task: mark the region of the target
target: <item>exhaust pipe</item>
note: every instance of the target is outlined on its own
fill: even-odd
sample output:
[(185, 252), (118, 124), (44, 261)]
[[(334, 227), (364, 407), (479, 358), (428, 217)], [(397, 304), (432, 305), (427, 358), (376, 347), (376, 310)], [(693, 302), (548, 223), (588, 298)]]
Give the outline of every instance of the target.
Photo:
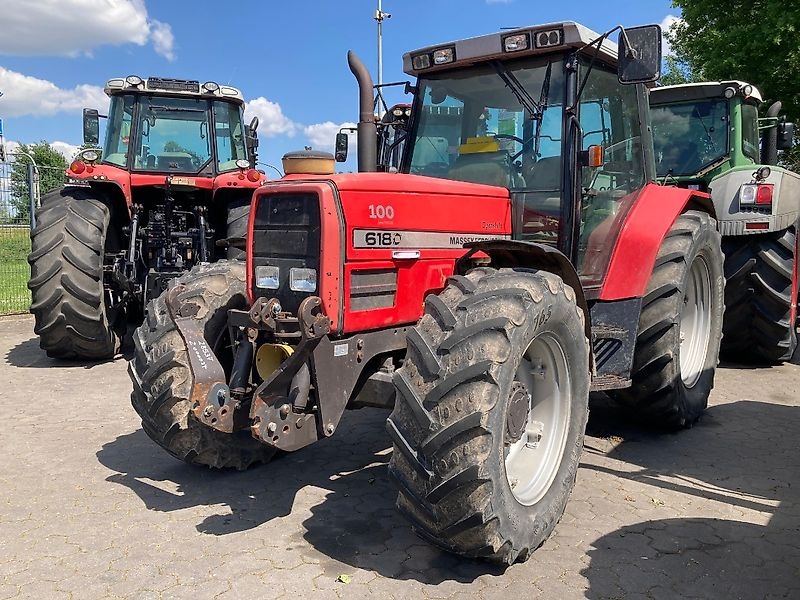
[(359, 89), (359, 121), (357, 126), (358, 148), (358, 172), (377, 172), (377, 125), (375, 121), (373, 91), (373, 80), (366, 67), (353, 51), (348, 51), (347, 59), (349, 67), (357, 81)]
[[(776, 165), (778, 162), (777, 149), (778, 129), (778, 125), (768, 129), (765, 134), (762, 146), (761, 157), (761, 163), (768, 165)], [(766, 117), (777, 117), (782, 107), (781, 101), (776, 101), (767, 109)]]

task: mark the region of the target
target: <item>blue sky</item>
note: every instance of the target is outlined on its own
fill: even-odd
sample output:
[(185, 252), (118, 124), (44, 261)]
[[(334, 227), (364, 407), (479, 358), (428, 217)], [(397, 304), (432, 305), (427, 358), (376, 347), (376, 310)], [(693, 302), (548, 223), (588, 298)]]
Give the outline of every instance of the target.
[[(240, 87), (248, 101), (248, 113), (260, 115), (260, 160), (279, 166), (282, 153), (308, 145), (329, 150), (338, 125), (357, 119), (357, 89), (345, 61), (348, 48), (356, 51), (377, 79), (375, 0), (236, 1), (214, 2), (201, 0), (0, 0), (0, 110), (6, 141), (29, 142), (43, 140), (60, 143), (59, 148), (67, 154), (81, 141), (81, 107), (106, 108), (102, 87), (107, 79), (131, 74), (217, 81)], [(384, 81), (407, 80), (402, 71), (402, 54), (415, 48), (512, 27), (574, 19), (599, 32), (615, 26), (660, 23), (676, 12), (668, 0), (547, 2), (535, 0), (383, 0), (383, 10), (393, 15), (384, 24)], [(401, 92), (387, 98), (402, 101)]]

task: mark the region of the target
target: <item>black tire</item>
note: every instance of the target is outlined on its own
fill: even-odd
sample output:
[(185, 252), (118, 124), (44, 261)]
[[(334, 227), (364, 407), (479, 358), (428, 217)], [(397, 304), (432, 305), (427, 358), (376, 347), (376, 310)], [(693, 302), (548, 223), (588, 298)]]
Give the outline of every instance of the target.
[[(388, 471), (399, 488), (397, 506), (424, 539), (458, 554), (509, 564), (524, 560), (549, 537), (562, 515), (576, 476), (588, 414), (589, 346), (584, 329), (584, 317), (572, 289), (551, 273), (504, 269), (499, 271), (482, 268), (450, 279), (442, 294), (426, 298), (424, 316), (408, 336), (408, 351), (403, 367), (393, 376), (398, 396), (387, 425), (394, 447)], [(543, 340), (558, 340), (572, 393), (566, 402), (555, 403), (568, 411), (560, 437), (562, 445), (548, 477), (542, 477), (540, 497), (525, 505), (518, 501), (506, 470), (507, 443), (510, 411), (527, 370), (519, 367), (530, 344)]]
[[(227, 221), (226, 238), (246, 238), (250, 206), (250, 197), (245, 198), (237, 198), (231, 201), (227, 209)], [(241, 249), (230, 246), (227, 249), (227, 259), (245, 260), (245, 251)]]
[(723, 242), (726, 281), (722, 352), (725, 357), (737, 362), (750, 363), (776, 363), (790, 360), (797, 346), (795, 325), (792, 321), (792, 296), (794, 280), (796, 238), (794, 227), (781, 232), (725, 238)]
[(119, 349), (121, 336), (114, 326), (118, 319), (107, 311), (103, 277), (103, 266), (106, 237), (110, 219), (110, 208), (89, 189), (66, 187), (46, 194), (37, 213), (36, 227), (31, 234), (31, 253), (27, 258), (32, 270), (28, 286), (32, 294), (31, 312), (35, 315), (34, 333), (39, 336), (41, 348), (52, 358), (69, 359), (100, 360), (112, 358)]
[[(144, 323), (134, 333), (135, 353), (127, 368), (133, 383), (131, 403), (142, 420), (142, 427), (149, 437), (173, 456), (188, 463), (218, 468), (245, 469), (255, 463), (268, 461), (275, 451), (258, 442), (246, 431), (226, 434), (210, 428), (197, 421), (191, 411), (188, 380), (190, 370), (186, 346), (166, 305), (166, 292), (147, 304)], [(181, 283), (186, 289), (180, 296), (180, 301), (198, 305), (196, 319), (202, 323), (208, 343), (216, 351), (226, 351), (227, 329), (227, 309), (246, 306), (245, 266), (238, 261), (223, 261), (212, 264), (201, 264), (171, 282), (170, 288)]]
[[(614, 392), (613, 396), (632, 409), (641, 418), (658, 427), (672, 429), (691, 426), (705, 410), (713, 384), (718, 358), (722, 324), (724, 300), (723, 256), (715, 220), (704, 212), (689, 211), (678, 217), (662, 243), (643, 299), (631, 376), (633, 385), (628, 389)], [(707, 267), (708, 285), (708, 301), (702, 313), (708, 321), (707, 327), (698, 327), (699, 342), (696, 369), (682, 371), (681, 352), (689, 350), (693, 336), (683, 349), (681, 339), (682, 312), (692, 280), (692, 268)]]

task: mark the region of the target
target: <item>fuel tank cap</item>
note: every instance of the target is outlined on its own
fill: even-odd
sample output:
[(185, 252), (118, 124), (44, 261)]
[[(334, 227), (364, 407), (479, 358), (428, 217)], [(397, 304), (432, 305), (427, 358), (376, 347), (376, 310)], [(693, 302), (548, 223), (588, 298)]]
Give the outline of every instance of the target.
[(335, 170), (335, 162), (333, 154), (326, 152), (314, 150), (303, 150), (290, 152), (284, 155), (282, 159), (283, 169), (286, 175), (295, 174), (302, 174), (325, 175), (333, 174)]

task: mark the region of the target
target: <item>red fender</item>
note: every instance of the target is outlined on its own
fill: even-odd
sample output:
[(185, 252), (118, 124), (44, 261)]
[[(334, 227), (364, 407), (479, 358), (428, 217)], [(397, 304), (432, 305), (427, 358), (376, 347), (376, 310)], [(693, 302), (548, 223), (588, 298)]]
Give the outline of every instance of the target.
[(679, 215), (686, 211), (688, 207), (698, 208), (714, 216), (715, 215), (709, 194), (689, 189), (662, 186), (651, 183), (643, 188), (626, 219), (618, 236), (598, 299), (608, 301), (642, 297), (654, 267), (656, 255), (667, 233)]

